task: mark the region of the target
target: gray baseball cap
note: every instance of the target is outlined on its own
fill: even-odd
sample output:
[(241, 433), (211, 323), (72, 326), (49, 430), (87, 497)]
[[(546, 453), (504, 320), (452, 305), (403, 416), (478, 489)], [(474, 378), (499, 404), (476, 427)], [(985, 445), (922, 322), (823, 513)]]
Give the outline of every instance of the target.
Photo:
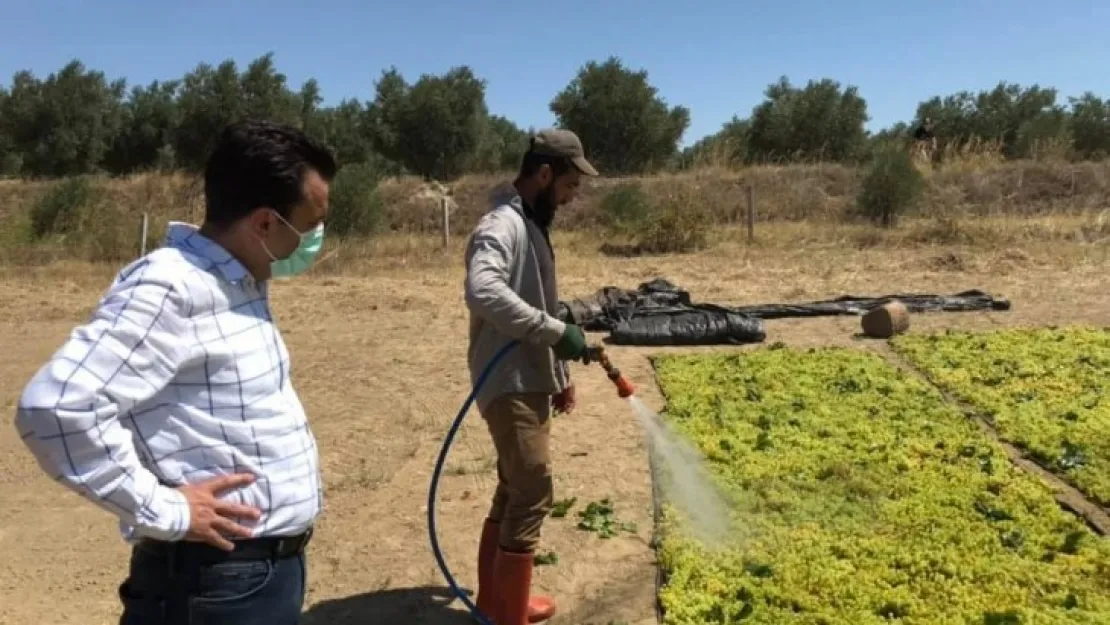
[(586, 160), (582, 143), (577, 135), (570, 130), (554, 128), (550, 128), (539, 131), (532, 137), (531, 150), (537, 154), (568, 158), (581, 173), (591, 176), (599, 176), (597, 170)]

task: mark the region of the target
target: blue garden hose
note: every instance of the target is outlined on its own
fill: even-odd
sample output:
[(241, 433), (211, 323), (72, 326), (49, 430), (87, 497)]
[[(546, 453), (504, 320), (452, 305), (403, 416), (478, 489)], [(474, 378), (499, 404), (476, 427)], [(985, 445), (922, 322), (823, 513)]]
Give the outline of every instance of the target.
[(469, 610), (471, 615), (482, 625), (495, 625), (488, 616), (482, 613), (459, 587), (446, 564), (437, 539), (435, 516), (436, 492), (445, 460), (456, 433), (481, 388), (498, 363), (508, 352), (520, 343), (516, 340), (512, 340), (502, 347), (488, 362), (473, 386), (470, 395), (466, 398), (448, 431), (436, 462), (429, 488), (427, 507), (429, 537), (433, 554), (441, 571), (453, 592)]

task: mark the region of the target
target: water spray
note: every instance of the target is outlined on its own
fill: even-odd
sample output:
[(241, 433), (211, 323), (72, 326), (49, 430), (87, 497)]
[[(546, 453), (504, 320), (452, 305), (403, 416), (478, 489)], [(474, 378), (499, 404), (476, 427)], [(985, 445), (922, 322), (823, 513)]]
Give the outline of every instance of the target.
[[(447, 566), (438, 542), (435, 517), (436, 495), (446, 457), (458, 429), (480, 390), (492, 372), (507, 353), (519, 345), (519, 341), (513, 340), (502, 347), (488, 362), (478, 377), (470, 393), (462, 405), (448, 431), (436, 462), (431, 479), (427, 503), (427, 521), (432, 552), (443, 575), (455, 596), (465, 605), (474, 619), (482, 625), (494, 625), (489, 616), (482, 613), (458, 585)], [(634, 398), (635, 387), (612, 363), (602, 346), (589, 346), (580, 360), (585, 365), (597, 362), (603, 368), (607, 376), (616, 388), (619, 397), (626, 399)]]
[(685, 514), (688, 528), (694, 537), (707, 545), (718, 546), (723, 544), (730, 532), (730, 504), (722, 492), (715, 486), (704, 464), (704, 457), (695, 447), (672, 430), (658, 415), (635, 396), (635, 387), (612, 363), (602, 346), (588, 347), (583, 358), (583, 363), (598, 362), (614, 385), (619, 396), (628, 401), (650, 444), (652, 471), (657, 498), (664, 491)]

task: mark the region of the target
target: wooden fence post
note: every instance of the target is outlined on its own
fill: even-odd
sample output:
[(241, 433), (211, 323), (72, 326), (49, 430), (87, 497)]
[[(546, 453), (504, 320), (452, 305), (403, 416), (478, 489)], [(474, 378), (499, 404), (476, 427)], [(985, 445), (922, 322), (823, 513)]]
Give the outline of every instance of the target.
[(442, 227), (443, 245), (445, 248), (449, 246), (450, 230), (450, 220), (448, 198), (444, 195), (441, 199)]
[(747, 224), (747, 237), (748, 243), (752, 243), (754, 239), (755, 211), (755, 195), (754, 184), (749, 184), (748, 187), (747, 210), (746, 220)]
[(141, 217), (139, 231), (139, 257), (145, 256), (146, 252), (148, 232), (148, 223), (149, 217), (147, 213), (143, 213)]

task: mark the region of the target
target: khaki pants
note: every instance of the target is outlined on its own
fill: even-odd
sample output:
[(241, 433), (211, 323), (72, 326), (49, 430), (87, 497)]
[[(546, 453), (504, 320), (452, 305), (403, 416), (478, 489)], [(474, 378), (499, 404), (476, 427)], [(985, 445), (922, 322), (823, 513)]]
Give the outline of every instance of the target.
[(491, 401), (482, 415), (486, 422), (497, 452), (498, 483), (487, 518), (500, 524), (500, 545), (503, 550), (515, 552), (530, 552), (535, 550), (539, 540), (543, 522), (552, 509), (554, 498), (550, 455), (551, 395), (544, 393), (502, 395)]

